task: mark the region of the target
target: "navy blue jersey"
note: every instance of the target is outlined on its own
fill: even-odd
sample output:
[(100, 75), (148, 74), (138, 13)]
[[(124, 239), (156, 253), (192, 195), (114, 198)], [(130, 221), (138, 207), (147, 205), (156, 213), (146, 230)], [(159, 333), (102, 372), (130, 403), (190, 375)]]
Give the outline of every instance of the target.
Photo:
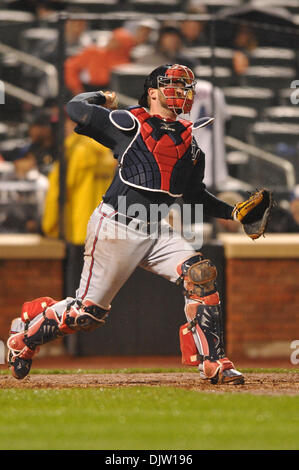
[[(108, 147), (113, 151), (114, 155), (119, 161), (130, 145), (136, 135), (136, 129), (137, 123), (126, 121), (126, 117), (129, 113), (125, 111), (119, 113), (120, 119), (115, 123), (109, 114), (114, 112), (103, 107), (103, 96), (98, 92), (92, 92), (90, 93), (82, 93), (73, 98), (67, 105), (67, 111), (71, 119), (78, 124), (75, 129), (77, 133), (85, 135)], [(220, 200), (208, 192), (203, 182), (205, 166), (204, 154), (194, 165), (182, 195), (183, 202), (191, 204), (203, 204), (204, 208), (204, 213), (209, 216), (227, 219), (231, 219), (231, 215), (233, 207)], [(176, 197), (166, 193), (155, 191), (148, 191), (144, 189), (133, 187), (124, 182), (117, 171), (115, 176), (109, 188), (103, 198), (104, 202), (111, 205), (114, 209), (118, 210), (118, 204), (119, 196), (126, 196), (128, 206), (135, 203), (139, 203), (149, 209), (151, 204), (165, 204), (169, 207), (176, 201)]]

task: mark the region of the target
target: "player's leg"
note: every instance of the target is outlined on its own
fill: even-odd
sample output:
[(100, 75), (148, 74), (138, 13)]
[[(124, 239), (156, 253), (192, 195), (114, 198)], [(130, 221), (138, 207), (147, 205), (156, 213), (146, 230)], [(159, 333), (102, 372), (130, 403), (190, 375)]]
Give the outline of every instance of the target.
[[(198, 365), (201, 372), (201, 377), (205, 379), (210, 379), (214, 383), (227, 383), (232, 382), (236, 384), (240, 384), (244, 383), (244, 378), (242, 374), (236, 370), (234, 365), (226, 356), (225, 352), (223, 335), (222, 310), (216, 281), (217, 275), (217, 271), (215, 265), (209, 260), (204, 258), (199, 252), (189, 257), (177, 266), (179, 277), (176, 283), (182, 285), (186, 301), (185, 304), (185, 312), (188, 323), (182, 326), (180, 330), (180, 340), (181, 348), (184, 353), (184, 363)], [(196, 347), (191, 348), (193, 342)], [(194, 355), (195, 350), (198, 352)]]
[(10, 335), (7, 342), (8, 350), (8, 362), (13, 376), (18, 379), (22, 379), (29, 373), (31, 366), (33, 357), (37, 354), (41, 346), (67, 334), (72, 334), (78, 331), (91, 331), (103, 325), (108, 314), (108, 310), (103, 309), (99, 306), (88, 300), (81, 302), (72, 298), (68, 298), (60, 302), (58, 302), (48, 297), (43, 297), (24, 303), (20, 317), (13, 320), (11, 327)]
[(178, 285), (182, 285), (185, 298), (185, 314), (188, 322), (180, 328), (180, 342), (184, 364), (198, 365), (202, 378), (210, 379), (214, 383), (222, 383), (226, 382), (243, 383), (245, 378), (236, 370), (232, 362), (226, 357), (224, 349), (221, 305), (216, 283), (217, 272), (216, 268), (210, 260), (206, 260), (200, 253), (196, 252), (186, 240), (177, 236), (172, 236), (167, 237), (159, 237), (148, 257), (142, 262), (141, 266), (174, 282)]
[[(120, 236), (120, 232), (127, 228), (110, 220), (111, 213), (107, 209), (107, 213), (97, 209), (92, 216), (88, 225), (85, 255), (85, 261), (80, 285), (75, 298), (68, 298), (59, 302), (47, 297), (40, 298), (24, 304), (20, 318), (15, 319), (12, 323), (10, 335), (7, 343), (9, 352), (9, 362), (13, 375), (17, 378), (22, 379), (29, 373), (33, 358), (39, 350), (40, 346), (66, 334), (72, 334), (78, 331), (90, 331), (103, 325), (110, 310), (110, 303), (116, 294), (137, 266), (153, 242), (143, 234), (139, 234), (135, 237)], [(114, 238), (112, 233), (116, 227), (120, 238)]]
[(109, 309), (112, 300), (116, 295), (122, 286), (128, 279), (143, 258), (145, 253), (149, 250), (153, 242), (145, 233), (139, 232), (135, 232), (124, 224), (114, 220), (115, 211), (105, 204), (94, 214), (89, 226), (86, 241), (84, 257), (84, 264), (79, 287), (76, 293), (76, 298), (82, 300), (87, 299), (91, 300), (100, 305), (105, 309)]

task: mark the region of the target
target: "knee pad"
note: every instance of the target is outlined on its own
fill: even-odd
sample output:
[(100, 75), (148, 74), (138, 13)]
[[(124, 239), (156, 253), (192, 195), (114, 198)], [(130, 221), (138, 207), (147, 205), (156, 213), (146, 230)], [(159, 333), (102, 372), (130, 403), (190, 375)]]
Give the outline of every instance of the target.
[[(179, 276), (180, 276), (177, 281), (177, 285), (182, 284), (184, 285), (184, 295), (188, 298), (198, 300), (202, 300), (206, 303), (210, 303), (215, 304), (219, 303), (219, 296), (217, 290), (216, 284), (217, 270), (215, 265), (209, 259), (203, 259), (202, 255), (198, 254), (188, 259), (178, 266), (177, 269)], [(210, 297), (214, 295), (214, 299)], [(208, 299), (204, 298), (208, 297)]]

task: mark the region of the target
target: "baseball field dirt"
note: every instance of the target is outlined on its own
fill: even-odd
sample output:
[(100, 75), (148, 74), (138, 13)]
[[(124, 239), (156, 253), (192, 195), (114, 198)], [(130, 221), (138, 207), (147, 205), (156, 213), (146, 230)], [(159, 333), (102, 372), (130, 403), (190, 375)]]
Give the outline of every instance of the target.
[(0, 375), (0, 389), (12, 388), (25, 389), (35, 389), (50, 388), (54, 389), (69, 388), (93, 388), (116, 387), (151, 386), (156, 387), (177, 387), (201, 392), (222, 393), (228, 392), (233, 393), (245, 393), (278, 395), (276, 394), (291, 395), (299, 395), (299, 374), (290, 372), (276, 373), (269, 372), (249, 373), (245, 373), (246, 381), (245, 385), (232, 385), (228, 384), (216, 386), (200, 379), (198, 374), (191, 372), (148, 372), (144, 371), (139, 373), (122, 372), (108, 373), (97, 373), (39, 374), (33, 374), (20, 381), (13, 378), (9, 375)]
[(230, 392), (238, 393), (299, 395), (299, 372), (297, 367), (291, 366), (290, 362), (285, 360), (277, 361), (263, 360), (247, 361), (240, 361), (240, 369), (244, 373), (246, 381), (244, 385), (214, 385), (200, 379), (199, 375), (193, 367), (182, 367), (180, 357), (149, 356), (145, 357), (69, 357), (38, 357), (34, 362), (31, 374), (23, 380), (19, 381), (11, 377), (6, 365), (0, 365), (0, 389), (12, 388), (25, 389), (33, 389), (50, 388), (54, 389), (69, 388), (126, 387), (142, 386), (165, 387), (176, 387), (203, 392), (219, 393)]

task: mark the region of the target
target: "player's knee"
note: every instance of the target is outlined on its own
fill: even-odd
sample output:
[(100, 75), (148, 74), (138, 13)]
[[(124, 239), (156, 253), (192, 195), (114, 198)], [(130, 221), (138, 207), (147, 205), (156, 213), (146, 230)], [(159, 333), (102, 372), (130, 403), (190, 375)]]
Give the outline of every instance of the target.
[(216, 284), (217, 272), (216, 267), (211, 260), (202, 258), (204, 257), (200, 253), (189, 258), (179, 265), (177, 269), (179, 276), (177, 284), (183, 283), (184, 287), (184, 295), (189, 298), (197, 300), (201, 299), (206, 303), (211, 304), (215, 304), (219, 302), (219, 297)]
[[(40, 298), (26, 304), (26, 311), (30, 313), (26, 317), (31, 318), (24, 322), (24, 309), (23, 309), (21, 318), (17, 319), (19, 323), (18, 330), (9, 337), (7, 344), (9, 350), (13, 356), (17, 356), (24, 359), (31, 359), (41, 345), (48, 343), (64, 335), (74, 333), (78, 331), (92, 331), (104, 324), (109, 311), (87, 300), (83, 302), (72, 299), (66, 303), (66, 307), (61, 314), (55, 309), (55, 305), (48, 306), (43, 311), (37, 312), (44, 306), (44, 302), (40, 302)], [(52, 303), (48, 301), (48, 305)]]
[(69, 305), (68, 305), (62, 316), (62, 319), (60, 325), (60, 331), (65, 334), (72, 333), (78, 331), (93, 331), (99, 327), (104, 325), (109, 312), (109, 310), (103, 308), (89, 300), (85, 300), (82, 302), (75, 300)]

